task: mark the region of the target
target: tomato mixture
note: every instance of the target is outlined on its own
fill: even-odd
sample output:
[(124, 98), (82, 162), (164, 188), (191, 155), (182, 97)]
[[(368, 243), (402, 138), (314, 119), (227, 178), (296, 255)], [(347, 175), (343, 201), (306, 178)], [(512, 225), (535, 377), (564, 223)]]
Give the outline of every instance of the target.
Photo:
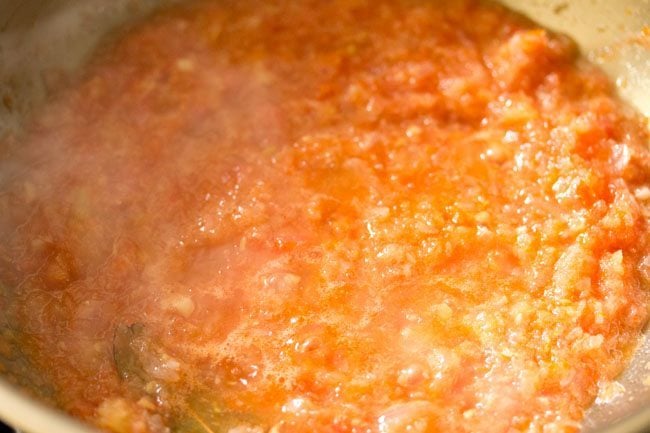
[(645, 120), (617, 99), (612, 86), (598, 69), (581, 58), (573, 42), (496, 5), (473, 1), (375, 0), (224, 1), (198, 1), (162, 11), (112, 37), (98, 51), (78, 82), (53, 97), (22, 133), (2, 145), (0, 217), (0, 364), (7, 375), (58, 407), (105, 430), (120, 433), (276, 433), (575, 432), (598, 390), (622, 371), (646, 321), (650, 267), (647, 218), (650, 213), (650, 158)]

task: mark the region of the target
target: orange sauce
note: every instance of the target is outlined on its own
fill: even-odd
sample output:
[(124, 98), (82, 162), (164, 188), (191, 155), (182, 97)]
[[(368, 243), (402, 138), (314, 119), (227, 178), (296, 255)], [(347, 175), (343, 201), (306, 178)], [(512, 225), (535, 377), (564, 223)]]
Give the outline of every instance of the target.
[(59, 95), (38, 113), (22, 139), (8, 149), (0, 167), (6, 174), (0, 196), (0, 260), (1, 356), (7, 369), (29, 366), (44, 396), (61, 408), (104, 429), (118, 433), (211, 432), (245, 433), (568, 432), (574, 431), (601, 386), (623, 369), (647, 316), (649, 158), (644, 120), (618, 100), (604, 74), (579, 57), (573, 43), (495, 5), (466, 1), (246, 1), (197, 2), (157, 14), (121, 34), (99, 51), (79, 83)]

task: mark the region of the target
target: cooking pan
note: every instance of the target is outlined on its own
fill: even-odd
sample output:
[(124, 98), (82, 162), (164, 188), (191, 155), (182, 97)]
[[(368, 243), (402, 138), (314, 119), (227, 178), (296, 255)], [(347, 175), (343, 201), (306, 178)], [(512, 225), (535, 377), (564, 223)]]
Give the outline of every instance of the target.
[[(154, 9), (169, 4), (175, 0), (50, 0), (46, 2), (35, 0), (0, 0), (0, 137), (19, 130), (23, 119), (47, 98), (48, 93), (61, 84), (72, 80), (99, 41), (111, 30), (143, 17)], [(616, 82), (620, 95), (644, 114), (650, 116), (650, 5), (648, 0), (570, 0), (502, 0), (504, 4), (527, 15), (544, 26), (568, 34), (576, 40), (584, 55), (597, 64)], [(623, 433), (650, 431), (650, 340), (643, 338), (628, 368), (618, 380), (615, 389), (619, 391), (609, 396), (601, 396), (587, 413), (582, 432)], [(0, 419), (27, 433), (91, 433), (93, 429), (36, 401), (12, 385), (0, 371)]]

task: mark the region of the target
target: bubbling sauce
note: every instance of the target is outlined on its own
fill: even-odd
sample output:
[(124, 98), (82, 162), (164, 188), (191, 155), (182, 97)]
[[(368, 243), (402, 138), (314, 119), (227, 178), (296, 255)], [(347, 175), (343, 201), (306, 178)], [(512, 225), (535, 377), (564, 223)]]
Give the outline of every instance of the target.
[(115, 433), (278, 433), (573, 432), (601, 387), (622, 371), (646, 321), (650, 264), (647, 223), (650, 195), (650, 158), (645, 120), (617, 99), (611, 84), (598, 69), (581, 58), (570, 38), (547, 31), (497, 5), (472, 1), (368, 0), (300, 1), (200, 1), (165, 10), (122, 32), (98, 51), (79, 82), (57, 95), (34, 118), (23, 135), (3, 147), (0, 205), (0, 364), (14, 379), (38, 388), (42, 398), (84, 420)]

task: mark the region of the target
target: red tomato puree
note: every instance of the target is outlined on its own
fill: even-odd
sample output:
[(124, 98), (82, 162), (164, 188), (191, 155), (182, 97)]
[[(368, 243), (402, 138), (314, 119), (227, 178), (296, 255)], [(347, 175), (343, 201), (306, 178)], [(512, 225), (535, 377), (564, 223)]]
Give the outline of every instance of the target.
[(104, 42), (78, 82), (56, 95), (32, 120), (25, 133), (4, 145), (0, 205), (0, 359), (7, 374), (59, 408), (115, 433), (277, 433), (574, 432), (600, 388), (622, 371), (646, 321), (650, 267), (647, 218), (650, 212), (650, 158), (645, 120), (617, 99), (612, 86), (598, 69), (580, 57), (572, 40), (541, 28), (500, 6), (472, 1), (246, 0), (191, 3), (158, 13)]

